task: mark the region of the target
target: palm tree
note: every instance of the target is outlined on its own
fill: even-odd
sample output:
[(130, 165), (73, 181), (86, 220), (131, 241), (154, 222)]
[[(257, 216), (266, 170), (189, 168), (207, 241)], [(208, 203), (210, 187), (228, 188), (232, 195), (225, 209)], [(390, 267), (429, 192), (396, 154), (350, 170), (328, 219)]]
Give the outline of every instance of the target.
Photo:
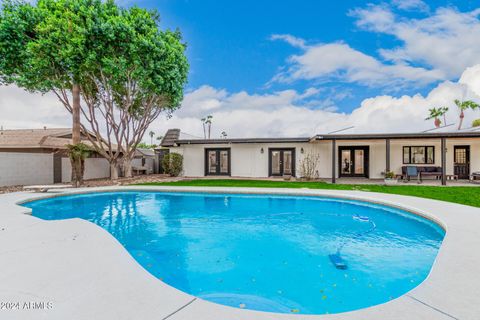
[(224, 131), (221, 132), (221, 137), (225, 139), (227, 138), (227, 133)]
[(462, 126), (464, 117), (465, 117), (464, 112), (465, 110), (470, 109), (474, 110), (475, 109), (480, 107), (478, 104), (470, 100), (465, 101), (461, 101), (457, 99), (453, 101), (456, 103), (454, 104), (456, 104), (460, 111), (460, 115), (459, 116), (460, 120), (458, 128), (458, 130), (460, 130)]
[(210, 116), (207, 116), (208, 132), (208, 139), (212, 138), (211, 137), (211, 130), (212, 120), (213, 116), (209, 115)]
[(430, 110), (429, 108), (429, 116), (424, 120), (429, 120), (434, 119), (434, 123), (436, 128), (440, 127), (441, 123), (441, 121), (439, 118), (442, 114), (440, 110), (440, 109), (435, 108), (431, 108)]
[(448, 112), (449, 108), (447, 107), (440, 107), (438, 108), (433, 108), (429, 109), (429, 116), (424, 120), (428, 120), (435, 119), (434, 123), (436, 128), (440, 127), (441, 123), (441, 121), (439, 118), (443, 116), (444, 124), (443, 122), (444, 127), (447, 123), (446, 122), (446, 113)]
[(154, 131), (150, 131), (149, 134), (149, 135), (151, 139), (151, 145), (153, 145), (153, 137), (155, 136), (155, 132)]
[(85, 168), (85, 159), (89, 157), (91, 150), (89, 146), (81, 142), (76, 144), (68, 144), (67, 146), (68, 150), (68, 154), (72, 164), (76, 165), (72, 168), (73, 172), (72, 176), (77, 178), (71, 180), (74, 186), (75, 187), (80, 187), (83, 183), (83, 179)]
[(202, 122), (204, 137), (205, 140), (206, 138), (206, 126), (205, 128), (206, 122), (206, 118), (202, 118), (201, 120)]
[(443, 116), (444, 122), (444, 126), (448, 125), (447, 124), (446, 119), (446, 114), (449, 110), (449, 108), (447, 107), (440, 107), (439, 110), (440, 116)]
[(209, 115), (206, 117), (201, 119), (203, 127), (204, 137), (206, 140), (207, 138), (207, 127), (208, 129), (208, 139), (210, 139), (211, 133), (211, 128), (212, 120), (213, 116)]

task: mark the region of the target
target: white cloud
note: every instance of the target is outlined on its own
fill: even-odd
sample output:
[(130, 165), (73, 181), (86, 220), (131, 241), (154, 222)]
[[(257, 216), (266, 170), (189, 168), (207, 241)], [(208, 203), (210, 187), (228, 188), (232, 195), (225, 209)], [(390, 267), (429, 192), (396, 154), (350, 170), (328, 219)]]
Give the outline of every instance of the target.
[[(150, 127), (160, 136), (169, 128), (179, 127), (184, 132), (199, 136), (203, 136), (200, 118), (208, 114), (214, 115), (212, 137), (219, 137), (222, 131), (226, 131), (230, 137), (254, 137), (311, 136), (317, 133), (324, 133), (355, 125), (355, 132), (419, 132), (433, 127), (432, 121), (425, 121), (429, 108), (436, 106), (449, 106), (450, 110), (446, 117), (450, 124), (458, 120), (458, 111), (453, 103), (453, 99), (470, 99), (480, 102), (480, 64), (465, 70), (458, 82), (444, 81), (426, 95), (403, 96), (398, 98), (386, 95), (366, 99), (351, 114), (335, 112), (332, 108), (320, 109), (311, 107), (317, 102), (319, 91), (315, 89), (309, 89), (303, 92), (287, 90), (266, 94), (250, 94), (246, 92), (230, 93), (222, 89), (204, 86), (186, 94), (182, 107), (168, 121), (163, 115)], [(15, 87), (0, 87), (0, 124), (8, 128), (40, 128), (44, 126), (70, 126), (71, 118), (54, 96), (29, 94)], [(466, 126), (475, 118), (480, 118), (480, 112), (468, 110), (466, 114)]]
[[(480, 65), (466, 69), (459, 82), (444, 81), (425, 96), (419, 94), (412, 96), (404, 96), (397, 98), (386, 95), (366, 99), (350, 114), (336, 112), (326, 109), (313, 109), (309, 107), (309, 100), (301, 99), (304, 94), (291, 90), (278, 92), (274, 94), (256, 95), (251, 95), (245, 92), (239, 93), (228, 93), (218, 100), (219, 107), (213, 114), (213, 136), (218, 138), (224, 129), (231, 137), (246, 137), (311, 136), (317, 133), (323, 133), (351, 126), (355, 126), (354, 132), (417, 132), (433, 128), (433, 122), (423, 120), (428, 114), (428, 109), (437, 106), (449, 106), (450, 110), (447, 115), (447, 123), (455, 123), (458, 119), (458, 111), (453, 103), (454, 99), (466, 100), (471, 99), (480, 102)], [(202, 137), (202, 128), (199, 116), (195, 116), (197, 105), (193, 99), (186, 99), (182, 107), (182, 113), (178, 113), (170, 120), (161, 119), (153, 126), (155, 131), (163, 134), (166, 128), (179, 127), (182, 131)], [(467, 127), (474, 118), (480, 118), (480, 112), (468, 110), (466, 114), (465, 123)], [(207, 89), (217, 98), (217, 92), (226, 92), (209, 87), (202, 87), (197, 90), (203, 91)], [(196, 95), (196, 90), (186, 95)], [(231, 108), (234, 104), (238, 108)]]
[(421, 0), (392, 0), (392, 4), (399, 9), (404, 10), (411, 10), (428, 11), (429, 7), (426, 3)]
[[(349, 15), (357, 18), (356, 25), (359, 27), (377, 32), (387, 32), (390, 27), (395, 23), (395, 16), (387, 6), (383, 5), (373, 5), (369, 4), (366, 8), (358, 8), (350, 11)], [(371, 27), (374, 26), (374, 28)]]
[[(289, 58), (289, 67), (285, 70), (277, 74), (271, 81), (289, 83), (299, 79), (312, 80), (319, 80), (323, 81), (336, 80), (359, 83), (370, 86), (393, 86), (397, 89), (401, 86), (413, 83), (420, 84), (426, 84), (443, 79), (443, 74), (435, 70), (429, 70), (419, 67), (413, 67), (403, 63), (393, 64), (385, 64), (373, 57), (365, 54), (352, 48), (347, 44), (338, 41), (338, 43), (318, 44), (306, 47), (302, 54), (298, 55), (294, 55)], [(290, 43), (285, 36), (282, 38), (277, 37), (276, 39), (282, 39)]]
[[(401, 18), (392, 11), (392, 7), (385, 4), (369, 5), (364, 8), (354, 9), (348, 13), (356, 19), (356, 25), (363, 30), (392, 36), (402, 44), (393, 48), (382, 48), (378, 49), (379, 57), (368, 55), (353, 48), (344, 42), (320, 43), (307, 45), (305, 40), (287, 34), (271, 36), (271, 40), (282, 40), (301, 50), (300, 54), (289, 57), (287, 66), (274, 77), (271, 82), (281, 82), (288, 83), (298, 80), (339, 81), (379, 87), (400, 89), (406, 86), (423, 85), (449, 79), (457, 79), (465, 68), (480, 63), (480, 8), (469, 12), (460, 12), (453, 8), (439, 8), (432, 14), (424, 18)], [(425, 10), (429, 8), (420, 0), (396, 0), (391, 3), (398, 8), (408, 10)]]
[(291, 46), (303, 49), (306, 49), (307, 47), (305, 40), (288, 34), (275, 34), (271, 35), (270, 40), (282, 40), (290, 44)]
[[(422, 64), (433, 70), (437, 70), (444, 74), (446, 79), (458, 78), (465, 68), (480, 63), (480, 22), (479, 18), (480, 8), (470, 12), (460, 12), (453, 8), (439, 8), (431, 15), (422, 19), (410, 19), (394, 17), (390, 9), (384, 6), (370, 6), (366, 8), (354, 10), (351, 14), (357, 18), (357, 26), (366, 30), (391, 35), (403, 43), (396, 48), (379, 50), (382, 57), (395, 63), (414, 64)], [(389, 15), (389, 19), (384, 18)]]
[(42, 95), (29, 93), (15, 86), (0, 86), (0, 124), (4, 129), (21, 128), (43, 128), (44, 126), (51, 127), (67, 127), (71, 126), (71, 116), (59, 101), (55, 95), (51, 94)]

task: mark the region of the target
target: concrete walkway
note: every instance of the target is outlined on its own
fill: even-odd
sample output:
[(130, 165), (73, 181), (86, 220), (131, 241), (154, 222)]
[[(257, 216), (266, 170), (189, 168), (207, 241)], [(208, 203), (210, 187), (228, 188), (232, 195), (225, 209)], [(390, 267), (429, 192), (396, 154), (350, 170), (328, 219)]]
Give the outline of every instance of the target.
[(264, 313), (228, 307), (201, 300), (179, 291), (165, 284), (145, 271), (109, 233), (92, 223), (79, 219), (56, 221), (45, 221), (26, 214), (30, 209), (16, 205), (20, 202), (50, 196), (54, 194), (14, 193), (0, 195), (0, 319), (105, 319), (120, 320), (124, 319), (215, 320), (319, 319), (370, 319), (480, 319), (480, 231), (480, 209), (446, 202), (396, 195), (333, 190), (227, 188), (170, 187), (105, 187), (60, 191), (57, 195), (79, 192), (112, 191), (119, 190), (202, 191), (226, 193), (255, 193), (332, 196), (376, 202), (399, 207), (415, 212), (438, 222), (447, 230), (446, 235), (431, 273), (423, 283), (402, 297), (384, 304), (356, 311), (332, 315), (316, 316)]

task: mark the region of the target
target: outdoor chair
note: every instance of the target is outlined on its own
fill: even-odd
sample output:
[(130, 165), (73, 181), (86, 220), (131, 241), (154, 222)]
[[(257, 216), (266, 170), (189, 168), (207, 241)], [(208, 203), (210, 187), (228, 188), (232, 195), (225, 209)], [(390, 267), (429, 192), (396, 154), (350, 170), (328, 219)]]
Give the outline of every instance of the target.
[(409, 181), (411, 177), (415, 177), (417, 179), (417, 183), (420, 183), (420, 174), (416, 166), (407, 166), (406, 169), (405, 177), (404, 182)]

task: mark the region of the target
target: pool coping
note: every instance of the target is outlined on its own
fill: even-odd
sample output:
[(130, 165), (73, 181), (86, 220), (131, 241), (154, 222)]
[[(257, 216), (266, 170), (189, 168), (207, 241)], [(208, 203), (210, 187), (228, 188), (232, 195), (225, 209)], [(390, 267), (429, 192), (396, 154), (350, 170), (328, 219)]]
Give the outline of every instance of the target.
[[(478, 319), (480, 315), (480, 276), (477, 271), (480, 261), (480, 234), (476, 231), (480, 223), (480, 208), (415, 197), (358, 191), (272, 188), (177, 187), (169, 186), (119, 186), (60, 190), (54, 193), (13, 193), (0, 196), (0, 270), (4, 275), (0, 275), (0, 301), (31, 300), (33, 296), (53, 301), (53, 308), (44, 310), (0, 310), (0, 317), (3, 312), (19, 319), (27, 319), (33, 315), (42, 316), (46, 319), (62, 319), (68, 314), (71, 319), (86, 319), (92, 314), (103, 314), (105, 319), (221, 319), (259, 319), (319, 319)], [(79, 193), (122, 191), (128, 190), (162, 191), (173, 192), (202, 192), (314, 196), (322, 196), (367, 201), (403, 209), (434, 221), (446, 230), (445, 237), (429, 276), (418, 286), (406, 294), (386, 303), (354, 311), (329, 315), (312, 315), (278, 314), (234, 308), (216, 304), (193, 297), (163, 283), (144, 270), (109, 233), (94, 224), (81, 219), (47, 221), (26, 215), (30, 210), (17, 204), (48, 197)], [(23, 265), (19, 270), (19, 257), (42, 270), (45, 266), (44, 256), (53, 250), (57, 254), (49, 263), (43, 276), (33, 277)], [(64, 268), (64, 257), (80, 260), (79, 266), (69, 265), (68, 273)], [(128, 275), (128, 285), (114, 281), (113, 276)], [(89, 289), (96, 287), (93, 295), (85, 297), (85, 284), (92, 280)], [(99, 270), (109, 270), (109, 279), (99, 279)], [(100, 303), (94, 296), (104, 296), (106, 291), (113, 294)], [(62, 299), (66, 291), (69, 297), (68, 301)], [(45, 282), (51, 283), (49, 289), (45, 289)], [(81, 264), (82, 259), (88, 259), (88, 264)], [(81, 307), (82, 303), (88, 306), (87, 310)], [(39, 248), (38, 243), (44, 244)]]

